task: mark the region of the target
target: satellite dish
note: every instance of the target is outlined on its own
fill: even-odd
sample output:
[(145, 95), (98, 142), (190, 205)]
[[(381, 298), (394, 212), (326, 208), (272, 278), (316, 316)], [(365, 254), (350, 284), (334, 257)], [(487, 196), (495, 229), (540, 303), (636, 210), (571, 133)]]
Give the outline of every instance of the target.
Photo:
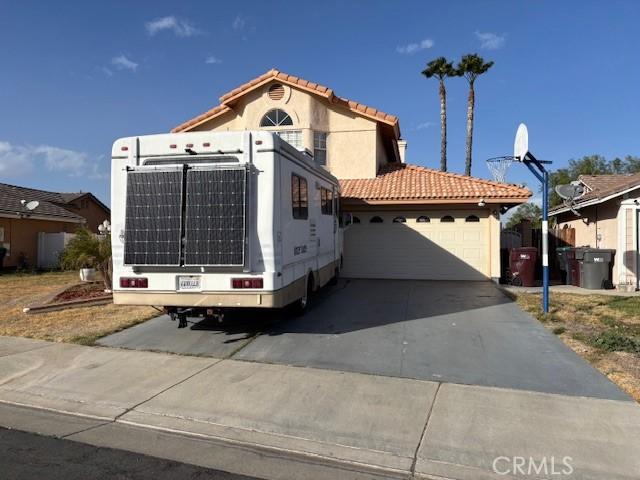
[(24, 205), (27, 210), (32, 211), (36, 209), (39, 205), (39, 201), (33, 200), (35, 201), (30, 201), (25, 204)]
[(519, 161), (523, 161), (525, 157), (529, 150), (528, 145), (528, 130), (525, 124), (521, 123), (518, 128), (515, 138), (514, 145), (514, 155)]
[(580, 184), (571, 182), (573, 183), (562, 185), (557, 185), (555, 188), (556, 193), (563, 199), (571, 201), (582, 196), (585, 192), (584, 186)]

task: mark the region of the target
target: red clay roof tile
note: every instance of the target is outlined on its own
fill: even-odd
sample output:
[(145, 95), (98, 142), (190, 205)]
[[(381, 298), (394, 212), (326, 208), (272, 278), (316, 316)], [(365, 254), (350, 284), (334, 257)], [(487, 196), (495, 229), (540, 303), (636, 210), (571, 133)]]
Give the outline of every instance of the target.
[(399, 123), (397, 117), (348, 99), (336, 97), (330, 88), (287, 74), (276, 69), (272, 69), (256, 78), (226, 93), (219, 98), (221, 104), (204, 113), (175, 127), (171, 132), (181, 132), (189, 130), (197, 125), (223, 114), (230, 110), (229, 106), (239, 97), (260, 86), (272, 80), (277, 79), (291, 86), (298, 87), (310, 92), (327, 98), (331, 103), (338, 104), (373, 120), (380, 121), (391, 125), (396, 133), (396, 137), (400, 138)]
[(526, 201), (532, 194), (529, 190), (512, 184), (506, 184), (450, 173), (443, 172), (418, 166), (405, 164), (388, 164), (380, 169), (376, 178), (366, 179), (350, 179), (340, 180), (342, 198), (373, 201), (424, 200), (454, 200), (505, 199)]

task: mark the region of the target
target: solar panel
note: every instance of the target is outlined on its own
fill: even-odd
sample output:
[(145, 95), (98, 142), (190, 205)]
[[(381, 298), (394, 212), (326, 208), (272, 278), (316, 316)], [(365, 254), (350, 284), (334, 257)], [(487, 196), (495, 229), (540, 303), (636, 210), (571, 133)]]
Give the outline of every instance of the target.
[(235, 266), (244, 265), (246, 171), (242, 169), (225, 169), (223, 170), (192, 170), (187, 173), (185, 221), (185, 265), (202, 265)]
[(183, 171), (155, 171), (149, 172), (133, 171), (128, 173), (127, 180), (124, 254), (124, 264), (129, 265), (180, 265), (180, 248)]

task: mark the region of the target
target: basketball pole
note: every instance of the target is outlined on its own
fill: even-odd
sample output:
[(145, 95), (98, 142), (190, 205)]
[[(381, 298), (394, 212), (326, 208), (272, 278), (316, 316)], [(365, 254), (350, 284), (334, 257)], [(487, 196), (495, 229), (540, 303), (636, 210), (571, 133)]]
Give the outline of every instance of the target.
[[(549, 313), (549, 269), (548, 246), (548, 172), (543, 166), (543, 162), (538, 160), (528, 151), (522, 161), (542, 184), (542, 192), (543, 196), (542, 203), (543, 216), (542, 221), (542, 255), (543, 277), (543, 309), (544, 313)], [(551, 163), (545, 160), (544, 163)]]

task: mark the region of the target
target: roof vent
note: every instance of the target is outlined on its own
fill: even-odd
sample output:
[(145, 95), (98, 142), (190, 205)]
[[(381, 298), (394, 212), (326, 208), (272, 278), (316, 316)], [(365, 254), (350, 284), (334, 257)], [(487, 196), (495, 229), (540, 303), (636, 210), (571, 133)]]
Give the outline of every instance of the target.
[(276, 101), (281, 100), (284, 96), (285, 92), (284, 90), (284, 86), (281, 84), (274, 84), (269, 87), (268, 91), (268, 95), (270, 99)]

